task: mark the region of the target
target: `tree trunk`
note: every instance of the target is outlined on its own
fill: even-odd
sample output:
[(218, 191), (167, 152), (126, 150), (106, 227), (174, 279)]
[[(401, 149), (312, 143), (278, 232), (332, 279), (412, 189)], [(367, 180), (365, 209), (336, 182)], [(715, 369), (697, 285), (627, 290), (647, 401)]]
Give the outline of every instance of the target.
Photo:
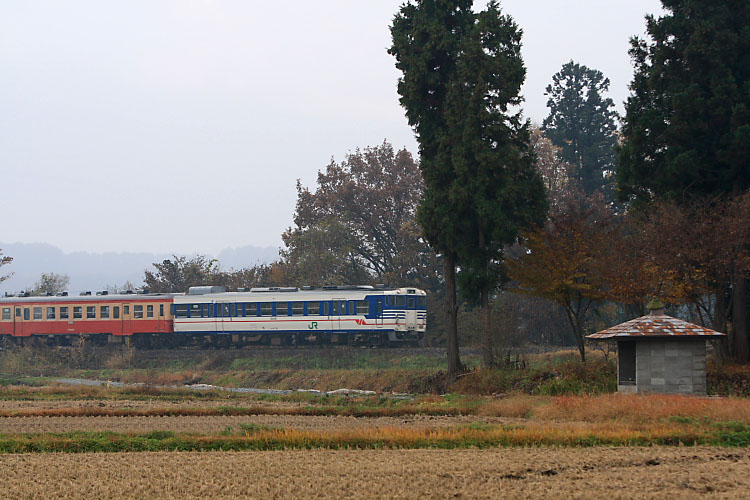
[(719, 346), (719, 357), (725, 360), (730, 359), (733, 353), (734, 349), (729, 341), (731, 336), (730, 332), (728, 331), (727, 316), (728, 315), (726, 298), (728, 285), (724, 284), (716, 292), (712, 328), (718, 332), (727, 333), (729, 337), (723, 337), (718, 340)]
[[(480, 294), (480, 307), (482, 311), (483, 321), (483, 330), (482, 355), (484, 367), (490, 367), (494, 365), (494, 350), (491, 326), (491, 314), (489, 306), (489, 293), (486, 280)], [(486, 246), (486, 238), (483, 228), (479, 228), (479, 245), (480, 249), (485, 250)], [(483, 263), (484, 268), (483, 272), (487, 275), (489, 271), (489, 261)]]
[(747, 298), (746, 293), (747, 281), (736, 268), (733, 277), (732, 290), (731, 294), (732, 312), (732, 345), (734, 353), (734, 359), (740, 363), (745, 363), (749, 360), (748, 343), (747, 306)]
[(566, 306), (565, 311), (574, 334), (581, 359), (582, 362), (585, 363), (585, 347), (583, 335), (583, 330), (577, 317), (572, 310), (572, 308)]
[(494, 345), (492, 334), (491, 311), (489, 304), (489, 293), (487, 289), (483, 289), (481, 292), (481, 307), (483, 314), (483, 348), (482, 352), (483, 360), (483, 365), (487, 367), (495, 366)]
[(456, 295), (456, 277), (455, 260), (453, 256), (446, 254), (444, 260), (445, 279), (446, 287), (445, 307), (447, 316), (446, 335), (446, 342), (448, 361), (448, 373), (450, 377), (455, 377), (462, 369), (459, 354), (459, 350), (457, 334), (457, 315), (458, 309)]

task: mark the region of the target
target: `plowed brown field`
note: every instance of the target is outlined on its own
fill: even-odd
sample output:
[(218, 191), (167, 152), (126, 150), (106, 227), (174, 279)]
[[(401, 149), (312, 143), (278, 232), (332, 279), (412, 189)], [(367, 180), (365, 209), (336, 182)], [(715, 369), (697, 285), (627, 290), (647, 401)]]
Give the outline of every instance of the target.
[(16, 499), (46, 498), (75, 499), (163, 498), (167, 499), (276, 498), (621, 498), (746, 498), (750, 483), (750, 451), (743, 449), (711, 448), (602, 448), (580, 449), (544, 447), (483, 450), (323, 450), (262, 452), (39, 454), (0, 455), (3, 498)]

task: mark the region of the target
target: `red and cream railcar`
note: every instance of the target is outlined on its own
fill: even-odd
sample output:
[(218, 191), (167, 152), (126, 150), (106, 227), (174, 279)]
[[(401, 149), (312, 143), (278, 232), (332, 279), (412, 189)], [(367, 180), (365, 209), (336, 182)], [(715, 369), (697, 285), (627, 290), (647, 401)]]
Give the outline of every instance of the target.
[(173, 319), (172, 306), (174, 294), (119, 294), (115, 295), (54, 296), (40, 297), (10, 297), (0, 298), (0, 334), (20, 338), (35, 336), (64, 336), (105, 334), (113, 336), (129, 336), (141, 333), (173, 333)]

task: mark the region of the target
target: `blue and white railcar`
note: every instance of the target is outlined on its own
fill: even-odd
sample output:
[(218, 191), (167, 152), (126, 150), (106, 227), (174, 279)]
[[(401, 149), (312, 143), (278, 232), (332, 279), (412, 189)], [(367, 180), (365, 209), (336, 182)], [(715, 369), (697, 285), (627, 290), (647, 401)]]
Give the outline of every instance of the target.
[(317, 288), (257, 288), (241, 292), (224, 292), (218, 287), (193, 287), (186, 295), (174, 297), (174, 334), (232, 335), (232, 344), (263, 343), (275, 345), (294, 345), (314, 343), (392, 345), (415, 343), (424, 337), (426, 326), (426, 295), (423, 290), (412, 288), (385, 289), (368, 286), (345, 286)]

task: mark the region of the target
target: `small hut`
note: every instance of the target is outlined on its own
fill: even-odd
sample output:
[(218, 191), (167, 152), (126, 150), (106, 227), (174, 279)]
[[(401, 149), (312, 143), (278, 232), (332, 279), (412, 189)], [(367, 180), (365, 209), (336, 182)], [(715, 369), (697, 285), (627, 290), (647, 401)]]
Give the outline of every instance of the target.
[(719, 338), (726, 335), (664, 314), (664, 305), (659, 301), (653, 301), (649, 304), (650, 314), (623, 323), (586, 337), (597, 340), (616, 340), (618, 349), (618, 391), (626, 393), (672, 393), (702, 395), (706, 395), (706, 339)]

